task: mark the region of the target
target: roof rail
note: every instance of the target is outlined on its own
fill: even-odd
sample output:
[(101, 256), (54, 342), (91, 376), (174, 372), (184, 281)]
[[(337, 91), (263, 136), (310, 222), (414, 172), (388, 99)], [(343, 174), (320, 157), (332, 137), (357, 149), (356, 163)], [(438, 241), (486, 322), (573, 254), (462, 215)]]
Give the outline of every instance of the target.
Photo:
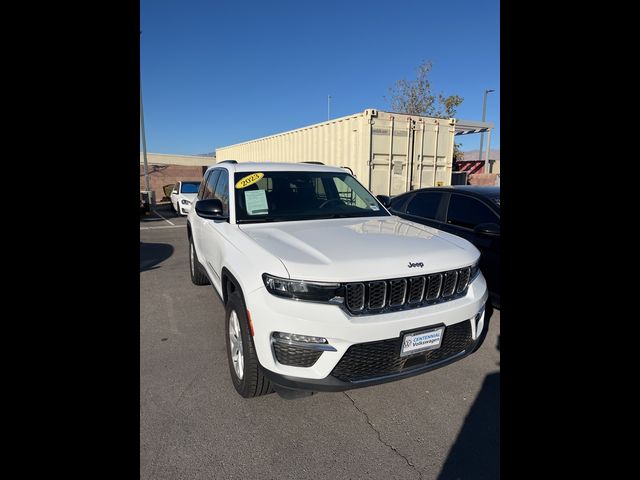
[(324, 165), (324, 163), (319, 161), (303, 161), (299, 163), (312, 164)]
[(229, 163), (233, 164), (237, 164), (238, 162), (235, 160), (223, 160), (225, 161), (217, 162), (217, 164)]

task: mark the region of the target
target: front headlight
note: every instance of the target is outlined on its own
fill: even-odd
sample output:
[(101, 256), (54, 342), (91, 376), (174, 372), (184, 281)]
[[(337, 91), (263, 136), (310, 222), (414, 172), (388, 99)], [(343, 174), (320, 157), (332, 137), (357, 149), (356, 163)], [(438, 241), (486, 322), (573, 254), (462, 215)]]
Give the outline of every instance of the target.
[(471, 266), (470, 277), (468, 283), (469, 284), (475, 280), (479, 274), (480, 272), (479, 264), (480, 260), (479, 259)]
[(313, 282), (280, 278), (264, 273), (262, 276), (265, 286), (270, 293), (277, 296), (294, 299), (312, 301), (338, 303), (343, 303), (344, 299), (342, 292), (342, 288), (339, 283)]
[(183, 199), (182, 201), (181, 199), (181, 204), (186, 205), (191, 205), (192, 202), (185, 199)]

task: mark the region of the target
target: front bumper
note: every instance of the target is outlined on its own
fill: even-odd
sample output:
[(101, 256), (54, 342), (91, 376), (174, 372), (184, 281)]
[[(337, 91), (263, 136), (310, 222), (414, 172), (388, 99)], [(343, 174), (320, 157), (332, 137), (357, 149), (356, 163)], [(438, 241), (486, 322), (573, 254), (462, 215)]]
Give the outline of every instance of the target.
[[(374, 315), (350, 316), (337, 305), (290, 300), (272, 295), (263, 287), (245, 296), (245, 303), (251, 315), (254, 332), (253, 338), (258, 358), (266, 376), (276, 384), (287, 388), (332, 391), (351, 389), (408, 377), (444, 366), (460, 359), (476, 350), (485, 338), (488, 322), (486, 314), (482, 331), (476, 332), (476, 322), (471, 321), (471, 338), (474, 342), (458, 354), (428, 364), (364, 381), (345, 382), (330, 375), (351, 345), (399, 338), (403, 332), (440, 325), (449, 326), (472, 319), (486, 304), (488, 293), (485, 278), (480, 274), (469, 287), (467, 296), (447, 302), (417, 309)], [(311, 367), (299, 367), (278, 363), (272, 347), (271, 334), (277, 331), (326, 338), (335, 351), (325, 351)]]
[(187, 205), (180, 203), (179, 206), (180, 210), (182, 214), (186, 215), (190, 212), (191, 208), (191, 204)]

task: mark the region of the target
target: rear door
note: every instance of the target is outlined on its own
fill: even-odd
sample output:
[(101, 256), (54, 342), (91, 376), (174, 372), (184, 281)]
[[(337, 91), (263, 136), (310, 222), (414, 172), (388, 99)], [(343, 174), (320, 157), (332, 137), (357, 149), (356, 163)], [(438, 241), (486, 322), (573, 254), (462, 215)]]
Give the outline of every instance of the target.
[(391, 196), (400, 194), (409, 190), (409, 183), (412, 157), (411, 152), (413, 141), (413, 121), (408, 117), (400, 115), (396, 118), (376, 118), (372, 127), (371, 135), (370, 190), (375, 195), (382, 194)]
[(455, 125), (448, 120), (444, 119), (421, 118), (415, 123), (412, 153), (411, 190), (428, 187), (445, 186), (450, 185), (453, 153), (453, 136), (455, 132)]

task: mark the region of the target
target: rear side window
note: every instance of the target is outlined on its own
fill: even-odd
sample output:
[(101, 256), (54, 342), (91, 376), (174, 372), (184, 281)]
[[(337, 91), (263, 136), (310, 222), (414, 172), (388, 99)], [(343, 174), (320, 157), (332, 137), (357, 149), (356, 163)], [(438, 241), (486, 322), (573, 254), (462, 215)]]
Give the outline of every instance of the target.
[(499, 218), (484, 204), (477, 199), (462, 195), (452, 194), (449, 204), (447, 216), (447, 223), (458, 226), (472, 229), (476, 226), (483, 223), (495, 223), (499, 224)]
[(409, 203), (406, 209), (406, 213), (412, 215), (430, 219), (436, 219), (439, 205), (441, 201), (443, 194), (442, 192), (420, 192), (415, 194), (414, 198)]
[(206, 182), (203, 193), (202, 199), (208, 199), (213, 197), (215, 190), (215, 186), (220, 175), (221, 170), (213, 170)]
[(407, 195), (403, 195), (397, 198), (391, 199), (391, 204), (389, 208), (397, 212), (404, 213), (406, 209), (408, 203), (413, 197), (413, 195), (409, 194)]
[(212, 197), (218, 199), (221, 201), (223, 208), (223, 214), (228, 215), (229, 211), (229, 202), (228, 179), (228, 172), (224, 169), (220, 174), (218, 181), (215, 188), (214, 197)]

